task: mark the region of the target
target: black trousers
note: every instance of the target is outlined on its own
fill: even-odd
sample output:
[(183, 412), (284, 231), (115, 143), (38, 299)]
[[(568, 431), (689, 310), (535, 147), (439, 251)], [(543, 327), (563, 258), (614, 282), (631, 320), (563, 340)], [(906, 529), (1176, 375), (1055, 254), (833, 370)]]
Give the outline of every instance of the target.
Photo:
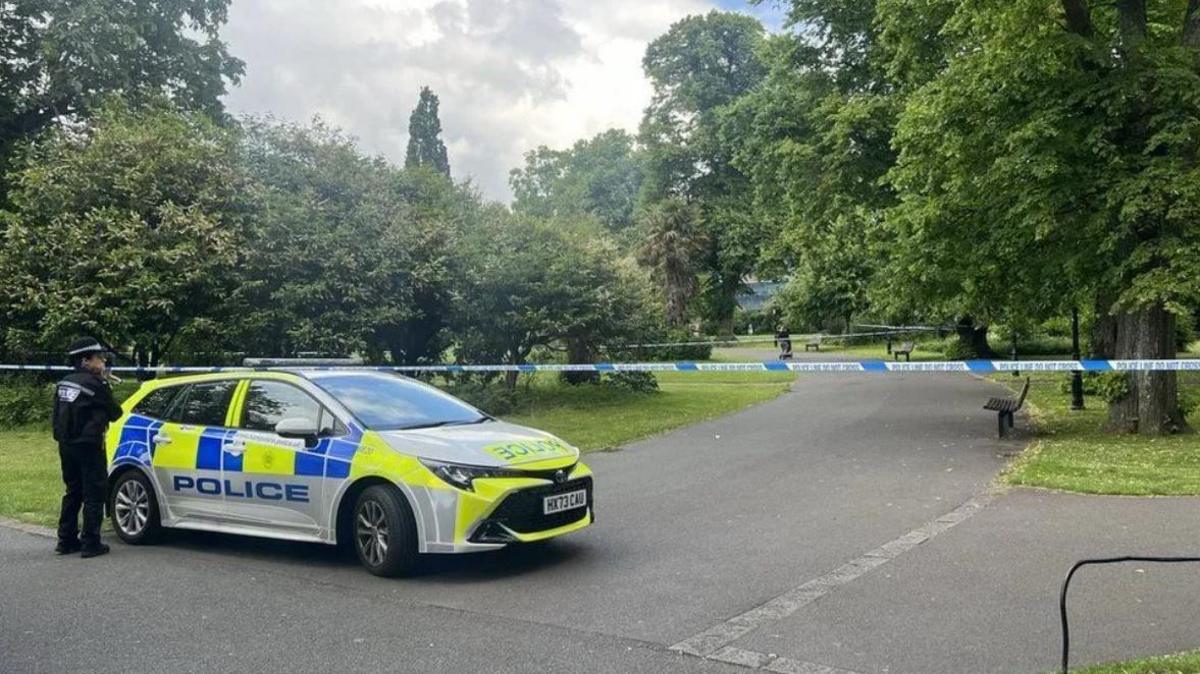
[[(58, 529), (59, 542), (74, 542), (77, 538), (85, 548), (98, 545), (100, 541), (100, 529), (103, 518), (107, 490), (106, 459), (103, 447), (99, 445), (74, 445), (60, 444), (59, 449), (65, 493), (62, 500), (61, 511)], [(81, 531), (78, 522), (81, 506), (83, 513), (83, 525)]]

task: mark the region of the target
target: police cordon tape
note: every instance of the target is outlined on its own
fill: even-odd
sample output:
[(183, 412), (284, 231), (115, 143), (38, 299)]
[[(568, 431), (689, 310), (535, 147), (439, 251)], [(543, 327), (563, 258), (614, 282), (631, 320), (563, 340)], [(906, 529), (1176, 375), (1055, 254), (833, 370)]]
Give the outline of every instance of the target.
[[(1020, 371), (1025, 372), (1200, 371), (1200, 359), (1164, 359), (1160, 360), (1079, 360), (1011, 361), (985, 360), (906, 362), (894, 362), (878, 360), (844, 361), (769, 361), (720, 363), (683, 361), (677, 362), (635, 363), (479, 365), (379, 366), (331, 366), (281, 365), (214, 367), (197, 366), (113, 367), (113, 372), (152, 375), (298, 370), (337, 371), (367, 371), (404, 373), (599, 372), (770, 372), (784, 371), (823, 373), (835, 372), (900, 373), (923, 372), (953, 372), (986, 373)], [(20, 365), (0, 365), (0, 371), (21, 372), (56, 372), (71, 371), (71, 367), (52, 365)]]

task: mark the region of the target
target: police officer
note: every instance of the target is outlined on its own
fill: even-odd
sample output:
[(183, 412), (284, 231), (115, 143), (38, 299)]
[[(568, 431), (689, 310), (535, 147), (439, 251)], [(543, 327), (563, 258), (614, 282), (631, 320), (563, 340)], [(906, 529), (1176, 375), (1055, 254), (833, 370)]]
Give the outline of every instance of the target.
[[(103, 346), (95, 338), (83, 338), (70, 345), (68, 357), (75, 370), (56, 385), (53, 418), (54, 439), (58, 442), (65, 492), (61, 506), (56, 553), (62, 555), (82, 551), (81, 557), (87, 558), (104, 555), (110, 548), (99, 540), (106, 495), (106, 460), (104, 438), (109, 423), (118, 419), (123, 412), (114, 400), (106, 374), (108, 357)], [(81, 505), (83, 512), (82, 533), (78, 522)]]

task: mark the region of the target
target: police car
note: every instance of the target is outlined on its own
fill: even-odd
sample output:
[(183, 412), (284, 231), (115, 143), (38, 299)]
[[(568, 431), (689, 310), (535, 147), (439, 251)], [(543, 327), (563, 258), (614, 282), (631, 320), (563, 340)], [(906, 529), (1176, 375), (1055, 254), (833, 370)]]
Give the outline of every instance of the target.
[(163, 528), (191, 529), (352, 546), (365, 568), (379, 576), (404, 574), (423, 553), (466, 553), (549, 539), (585, 528), (593, 521), (592, 475), (575, 448), (547, 433), (499, 421), (456, 398), (416, 380), (384, 372), (298, 369), (187, 376), (146, 382), (123, 406), (126, 414), (111, 426), (107, 437), (110, 483), (109, 512), (118, 537), (130, 544), (150, 543)]

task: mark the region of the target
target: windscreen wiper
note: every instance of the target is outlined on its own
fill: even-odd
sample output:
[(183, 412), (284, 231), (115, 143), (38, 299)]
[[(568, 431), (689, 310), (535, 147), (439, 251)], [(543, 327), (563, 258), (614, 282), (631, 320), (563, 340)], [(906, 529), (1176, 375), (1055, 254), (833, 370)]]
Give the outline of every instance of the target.
[(446, 426), (469, 425), (483, 423), (489, 421), (494, 421), (493, 417), (483, 416), (476, 420), (466, 421), (451, 420), (432, 422), (401, 427), (399, 430), (412, 430), (433, 428)]

